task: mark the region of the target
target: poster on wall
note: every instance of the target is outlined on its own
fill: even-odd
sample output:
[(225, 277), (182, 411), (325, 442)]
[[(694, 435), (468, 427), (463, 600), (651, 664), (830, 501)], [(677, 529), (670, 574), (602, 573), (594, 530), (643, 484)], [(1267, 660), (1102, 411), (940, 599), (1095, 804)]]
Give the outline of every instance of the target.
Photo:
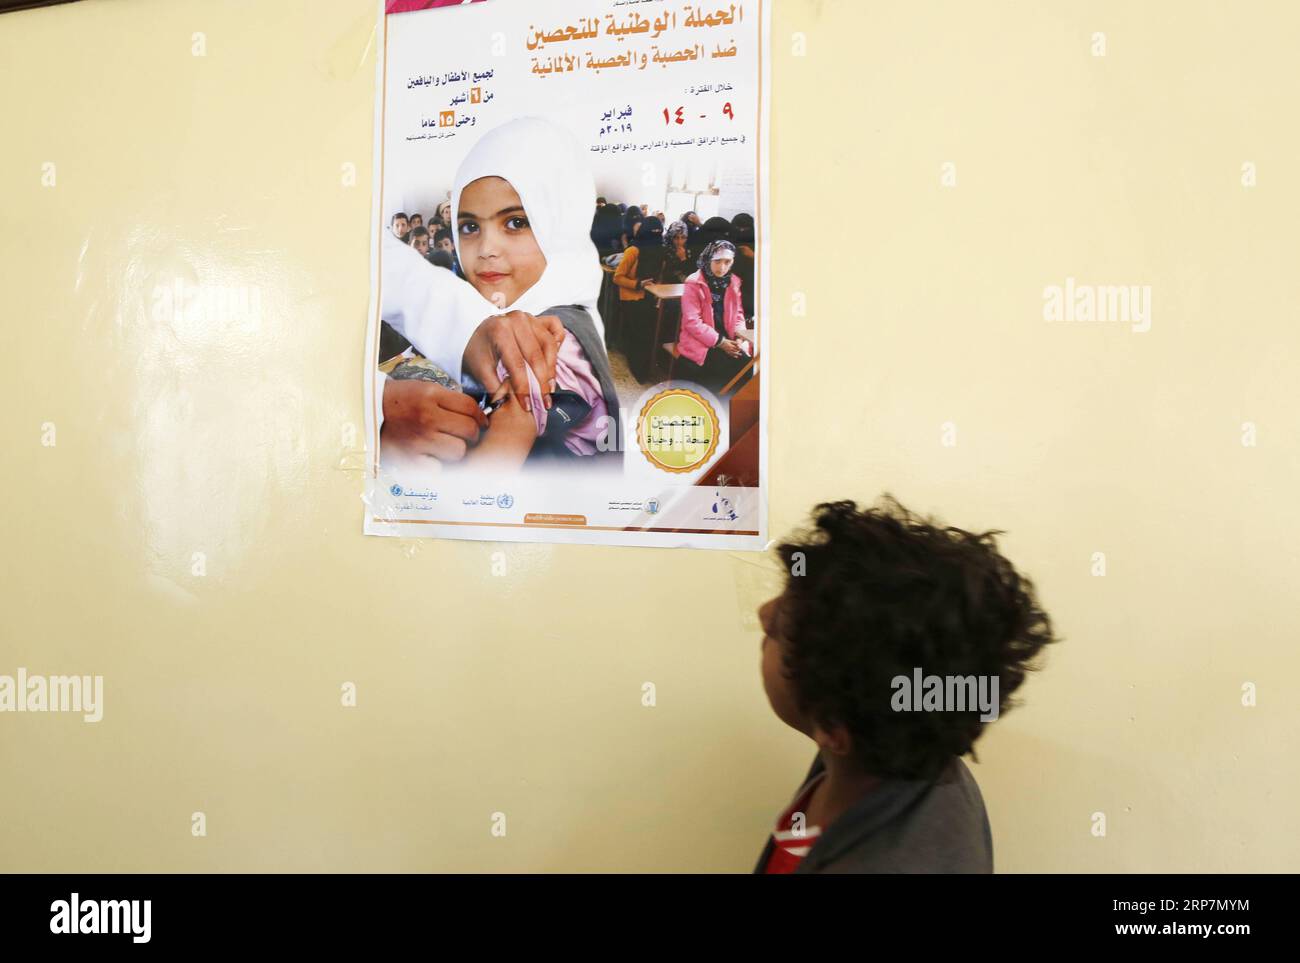
[(366, 534), (394, 536), (761, 550), (767, 542), (769, 56), (770, 0), (702, 4), (663, 0), (385, 0), (380, 10), (370, 310), (366, 338)]

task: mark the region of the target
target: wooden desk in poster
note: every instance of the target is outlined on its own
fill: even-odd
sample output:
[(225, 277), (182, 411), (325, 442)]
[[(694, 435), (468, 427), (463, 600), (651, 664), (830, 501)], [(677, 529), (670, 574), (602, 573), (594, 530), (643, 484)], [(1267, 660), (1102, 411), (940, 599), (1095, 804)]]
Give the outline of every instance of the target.
[[(680, 300), (684, 291), (685, 284), (665, 284), (653, 283), (646, 285), (645, 290), (656, 298), (657, 303), (655, 332), (651, 344), (652, 357), (650, 370), (654, 370), (661, 362), (660, 349), (665, 342), (664, 321), (664, 309), (667, 302)], [(677, 340), (677, 331), (673, 330), (667, 337), (674, 344)]]

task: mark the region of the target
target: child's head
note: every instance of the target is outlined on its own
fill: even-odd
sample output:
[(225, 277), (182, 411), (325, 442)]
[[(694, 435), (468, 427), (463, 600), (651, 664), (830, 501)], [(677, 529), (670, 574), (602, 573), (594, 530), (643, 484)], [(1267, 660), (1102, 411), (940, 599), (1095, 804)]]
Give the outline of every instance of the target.
[(437, 218), (444, 226), (451, 227), (451, 201), (443, 201), (438, 205), (436, 215)]
[(404, 238), (409, 232), (409, 221), (406, 214), (402, 212), (394, 213), (391, 223), (391, 228), (394, 235), (400, 238)]
[(680, 219), (671, 223), (667, 228), (664, 235), (665, 242), (671, 246), (680, 254), (684, 253), (686, 248), (689, 230), (687, 224)]
[(733, 242), (731, 223), (722, 217), (711, 217), (701, 225), (697, 234), (697, 243), (706, 245), (719, 241)]
[(662, 221), (655, 217), (649, 217), (642, 220), (637, 231), (637, 246), (642, 249), (661, 246), (663, 242), (663, 236), (664, 230)]
[(512, 304), (540, 279), (546, 267), (546, 259), (534, 235), (521, 199), (509, 181), (494, 175), (473, 180), (462, 190), (457, 216), (462, 268), (468, 280), (484, 298), (504, 306)]
[(428, 232), (424, 227), (418, 226), (411, 229), (408, 242), (421, 256), (428, 255), (430, 248), (430, 240)]
[(997, 693), (995, 713), (1005, 710), (1044, 646), (1055, 640), (1048, 615), (1038, 606), (1033, 587), (997, 550), (993, 531), (977, 535), (914, 516), (890, 498), (879, 507), (860, 512), (852, 501), (819, 504), (814, 512), (815, 530), (777, 547), (788, 573), (784, 591), (759, 609), (764, 633), (761, 671), (772, 709), (784, 722), (814, 739), (823, 749), (852, 759), (863, 772), (882, 777), (925, 778), (934, 776), (951, 757), (968, 753), (984, 730), (980, 707), (967, 703), (967, 710), (908, 711), (913, 703), (900, 703), (898, 678), (935, 677), (960, 680), (965, 692), (982, 678), (987, 682), (981, 691)]
[(411, 213), (408, 218), (410, 227), (413, 229), (417, 227), (422, 227), (423, 225), (422, 215), (418, 213)]
[(433, 237), (433, 247), (437, 250), (444, 252), (449, 255), (454, 255), (455, 251), (452, 230), (448, 227), (438, 228)]
[(503, 309), (539, 314), (556, 305), (580, 305), (599, 323), (598, 303), (603, 276), (591, 234), (592, 211), (596, 194), (587, 148), (568, 130), (547, 119), (520, 116), (480, 136), (460, 163), (454, 178), (451, 199), (455, 245), (461, 272), (482, 297)]
[(743, 212), (735, 215), (730, 222), (732, 230), (732, 237), (737, 244), (752, 246), (755, 240), (755, 224), (752, 215)]
[(715, 277), (720, 278), (725, 277), (730, 271), (734, 263), (735, 255), (735, 247), (728, 241), (722, 240), (711, 243), (705, 247), (700, 256), (698, 265), (701, 272), (710, 273)]

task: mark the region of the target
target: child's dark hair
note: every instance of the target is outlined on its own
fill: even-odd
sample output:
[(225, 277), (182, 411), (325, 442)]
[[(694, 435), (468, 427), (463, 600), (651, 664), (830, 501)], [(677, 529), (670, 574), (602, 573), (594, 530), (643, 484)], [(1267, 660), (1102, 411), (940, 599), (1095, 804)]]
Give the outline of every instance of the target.
[(417, 238), (430, 236), (426, 228), (422, 227), (415, 227), (410, 231), (408, 244), (409, 243), (413, 244)]
[(407, 216), (404, 212), (399, 212), (394, 214), (389, 225), (397, 223), (395, 222), (400, 219), (405, 220), (409, 220)]
[(892, 708), (893, 679), (921, 669), (925, 676), (997, 676), (1000, 711), (1013, 706), (1010, 697), (1036, 665), (1035, 658), (1054, 638), (1049, 617), (1038, 605), (1033, 587), (996, 548), (996, 531), (975, 534), (914, 515), (888, 495), (877, 507), (861, 511), (849, 500), (818, 504), (814, 510), (815, 528), (777, 546), (788, 573), (778, 612), (785, 670), (803, 712), (822, 725), (841, 724), (849, 730), (858, 762), (871, 775), (917, 779), (934, 778), (952, 757), (967, 754), (985, 729), (978, 710), (905, 712)]
[(442, 227), (434, 232), (433, 237), (433, 243), (436, 244), (444, 240), (453, 240), (453, 236), (450, 228)]

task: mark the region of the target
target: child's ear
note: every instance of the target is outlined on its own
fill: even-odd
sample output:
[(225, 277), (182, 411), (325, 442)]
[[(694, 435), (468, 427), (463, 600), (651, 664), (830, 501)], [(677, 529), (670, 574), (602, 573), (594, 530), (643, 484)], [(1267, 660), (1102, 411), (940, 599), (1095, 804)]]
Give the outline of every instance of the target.
[(837, 724), (826, 726), (815, 723), (812, 736), (818, 747), (838, 756), (847, 756), (853, 751), (852, 738), (848, 731), (843, 725)]

